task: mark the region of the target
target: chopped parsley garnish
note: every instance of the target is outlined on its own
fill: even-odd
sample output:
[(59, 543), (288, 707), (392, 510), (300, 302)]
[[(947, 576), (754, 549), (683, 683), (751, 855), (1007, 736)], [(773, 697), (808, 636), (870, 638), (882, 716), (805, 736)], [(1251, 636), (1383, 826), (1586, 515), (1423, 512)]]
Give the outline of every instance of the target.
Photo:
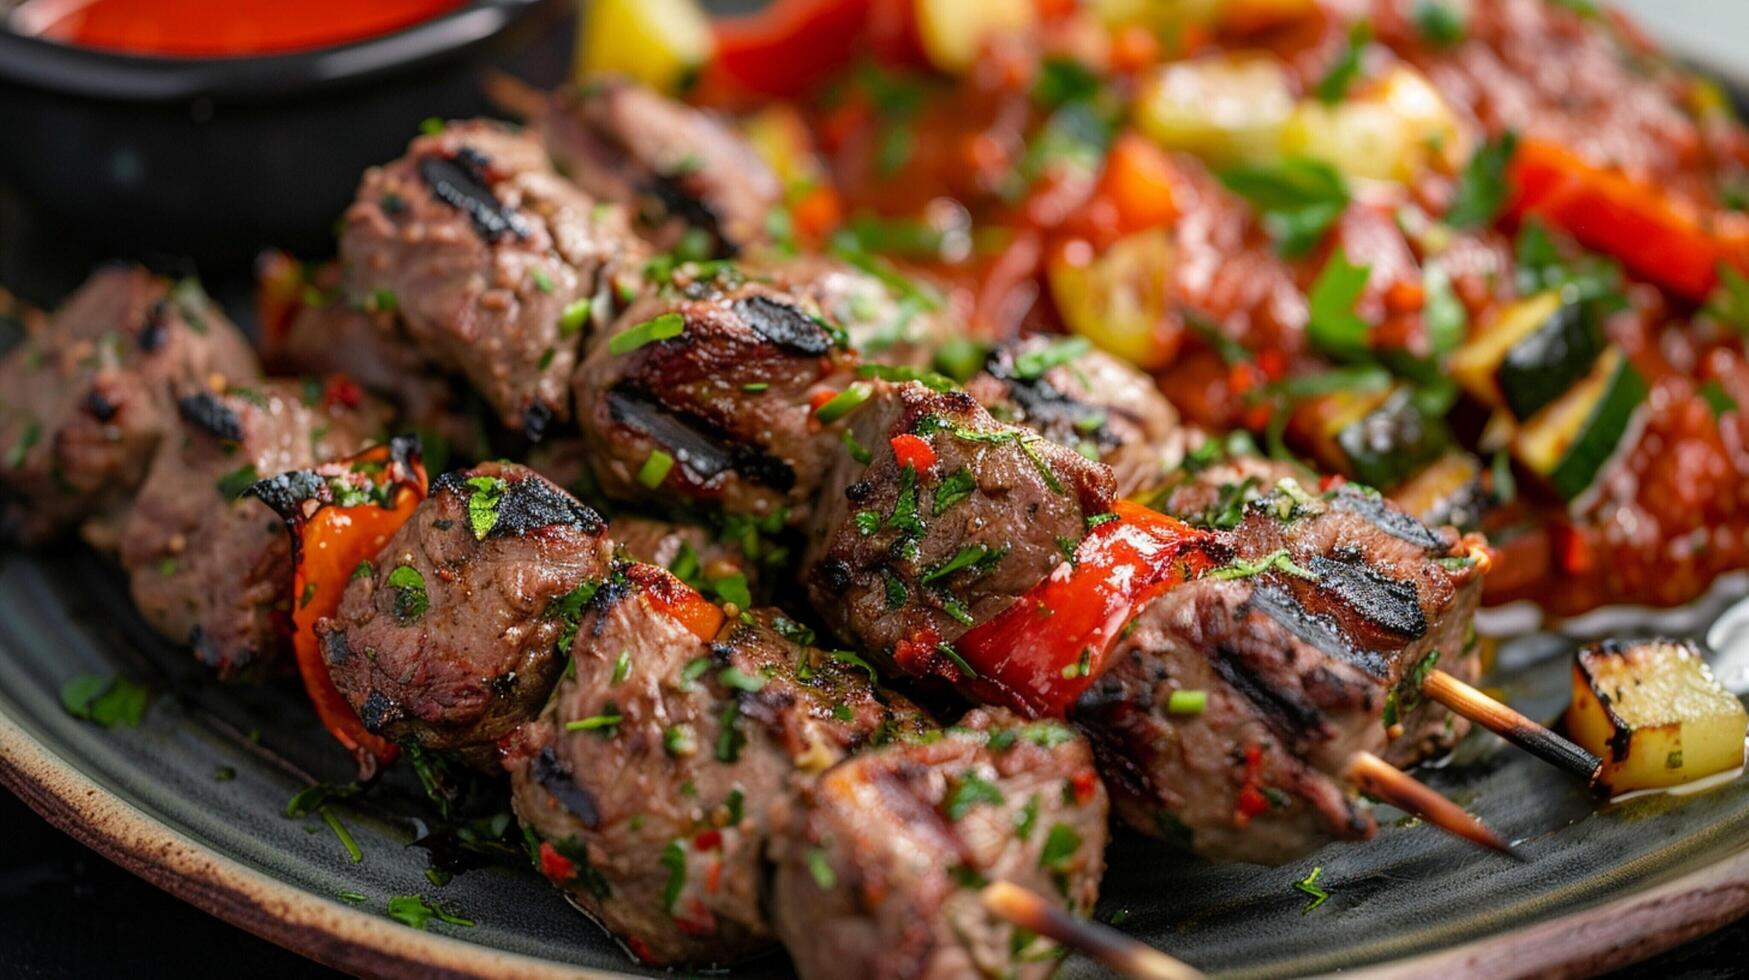
[(836, 876), (829, 862), (826, 852), (822, 849), (817, 847), (809, 850), (807, 854), (807, 862), (810, 875), (818, 886), (824, 891), (828, 891), (834, 888), (837, 882)]
[(681, 669), (680, 674), (681, 685), (683, 689), (690, 688), (695, 681), (710, 669), (711, 661), (710, 656), (701, 656), (690, 661)]
[(1014, 815), (1013, 820), (1016, 833), (1021, 840), (1029, 840), (1036, 823), (1040, 806), (1040, 797), (1035, 794), (1028, 799), (1024, 807)]
[(119, 725), (132, 728), (140, 724), (150, 696), (147, 688), (124, 677), (105, 677), (94, 675), (78, 675), (63, 683), (60, 692), (62, 707), (72, 716), (109, 728)]
[(897, 610), (905, 605), (909, 597), (909, 590), (901, 579), (889, 570), (884, 572), (884, 584), (886, 605), (889, 610)]
[(1473, 154), (1460, 175), (1451, 205), (1444, 218), (1445, 223), (1455, 228), (1464, 229), (1486, 226), (1492, 222), (1504, 206), (1508, 192), (1507, 169), (1516, 150), (1517, 136), (1509, 129), (1498, 138), (1487, 142)]
[(1237, 558), (1225, 566), (1209, 571), (1204, 577), (1214, 580), (1227, 580), (1253, 577), (1275, 569), (1300, 578), (1316, 581), (1316, 574), (1294, 562), (1289, 552), (1284, 547), (1255, 560)]
[(531, 279), (537, 290), (549, 294), (555, 288), (552, 279), (544, 269), (536, 268), (531, 271)]
[(854, 652), (846, 650), (827, 651), (827, 656), (832, 660), (866, 671), (871, 683), (878, 684), (879, 678), (875, 669), (869, 662)]
[(1449, 47), (1463, 40), (1467, 32), (1466, 13), (1449, 0), (1416, 0), (1411, 14), (1420, 35), (1434, 47)]
[(1202, 690), (1174, 690), (1169, 696), (1167, 708), (1169, 714), (1182, 715), (1200, 715), (1205, 712), (1207, 705), (1207, 692)]
[(631, 669), (631, 658), (629, 649), (621, 651), (615, 663), (611, 676), (610, 683), (617, 684), (623, 681), (629, 676)]
[[(12, 445), (8, 450), (5, 458), (6, 466), (11, 469), (21, 468), (29, 452), (41, 438), (41, 425), (33, 419), (26, 422)], [(221, 494), (224, 485), (221, 481)], [(242, 493), (240, 488), (237, 492)]]
[(1031, 93), (1034, 101), (1045, 108), (1055, 108), (1071, 102), (1084, 102), (1092, 100), (1098, 95), (1101, 85), (1100, 76), (1078, 60), (1062, 57), (1049, 57), (1041, 64)]
[(657, 489), (669, 475), (675, 463), (674, 457), (669, 453), (660, 449), (653, 449), (638, 470), (637, 479), (639, 483), (649, 489)]
[(1709, 407), (1715, 419), (1730, 411), (1735, 411), (1738, 407), (1738, 403), (1727, 393), (1717, 380), (1710, 380), (1700, 387), (1698, 394)]
[(682, 843), (676, 840), (668, 843), (664, 848), (661, 855), (661, 863), (668, 872), (663, 894), (664, 908), (671, 914), (684, 887), (686, 879), (686, 856)]
[(760, 676), (747, 673), (734, 666), (729, 666), (721, 670), (718, 675), (719, 682), (730, 689), (753, 693), (760, 691), (766, 685), (766, 679)]
[(580, 332), (590, 316), (592, 305), (592, 300), (588, 298), (582, 298), (574, 301), (566, 305), (561, 314), (559, 324), (561, 337), (567, 337), (572, 336)]
[(352, 864), (363, 863), (363, 853), (349, 831), (328, 806), (321, 806), (316, 811), (318, 815), (334, 834), (344, 847)]
[(300, 818), (316, 813), (331, 801), (351, 798), (358, 795), (363, 789), (358, 783), (342, 784), (316, 783), (301, 790), (289, 799), (284, 810), (285, 816), (293, 818)]
[(935, 369), (956, 381), (963, 383), (975, 375), (983, 366), (990, 350), (986, 345), (967, 337), (952, 337), (942, 343), (933, 356), (932, 362)]
[(664, 750), (670, 755), (679, 758), (689, 757), (697, 753), (697, 740), (695, 731), (690, 725), (676, 724), (665, 729), (663, 735)]
[(853, 460), (859, 464), (866, 465), (872, 462), (873, 455), (857, 438), (851, 428), (845, 428), (842, 433), (841, 438), (842, 443)]
[(1423, 284), (1425, 293), (1424, 324), (1430, 348), (1436, 354), (1447, 353), (1461, 345), (1466, 336), (1468, 317), (1467, 309), (1455, 293), (1449, 274), (1437, 260), (1429, 260), (1423, 267)]
[(1036, 349), (1026, 351), (1014, 357), (1013, 373), (1015, 377), (1028, 380), (1040, 378), (1053, 368), (1069, 363), (1091, 351), (1091, 342), (1084, 336), (1071, 336), (1058, 339)]
[(393, 570), (388, 577), (387, 585), (396, 591), (393, 612), (397, 621), (403, 625), (416, 621), (428, 611), (429, 603), (422, 574), (415, 568), (409, 565), (402, 565)]
[(914, 466), (907, 464), (900, 473), (900, 488), (892, 511), (887, 518), (885, 526), (896, 530), (905, 537), (914, 539), (922, 536), (925, 529), (917, 508), (917, 474)]
[(358, 904), (368, 900), (368, 896), (362, 893), (348, 889), (343, 889), (336, 892), (336, 897), (353, 904)]
[(403, 895), (390, 898), (387, 904), (388, 916), (416, 929), (424, 930), (433, 918), (450, 925), (472, 927), (476, 924), (473, 920), (442, 908), (419, 896), (411, 895)]
[(741, 748), (746, 740), (737, 727), (740, 714), (740, 706), (737, 700), (731, 699), (725, 707), (719, 719), (720, 729), (715, 745), (715, 758), (719, 761), (729, 763), (738, 761)]
[(936, 647), (937, 651), (949, 659), (962, 673), (966, 678), (975, 679), (980, 677), (979, 673), (970, 666), (949, 642), (941, 642)]
[(854, 521), (860, 533), (865, 536), (872, 535), (880, 529), (882, 522), (881, 516), (877, 512), (864, 510), (857, 512), (854, 516)]
[(217, 492), (224, 500), (235, 500), (246, 490), (261, 479), (254, 463), (248, 463), (221, 476), (216, 483)]
[(970, 569), (980, 576), (992, 570), (1008, 552), (1008, 548), (995, 548), (982, 544), (962, 546), (949, 560), (925, 572), (918, 581), (922, 584), (927, 584), (966, 569)]
[(623, 355), (651, 343), (670, 339), (681, 334), (685, 328), (685, 319), (679, 312), (668, 312), (633, 326), (613, 336), (609, 341), (609, 352), (615, 355)]
[(1091, 666), (1092, 652), (1090, 647), (1083, 647), (1076, 661), (1062, 668), (1060, 675), (1068, 681), (1079, 677), (1085, 677), (1091, 675)]
[(470, 528), (476, 540), (484, 540), (498, 522), (498, 507), (507, 488), (506, 482), (499, 477), (477, 476), (469, 478), (466, 482), (473, 492), (468, 499), (467, 510)]
[(1328, 899), (1329, 893), (1317, 883), (1322, 873), (1322, 866), (1315, 866), (1306, 878), (1294, 883), (1295, 889), (1311, 897), (1311, 901), (1303, 907), (1302, 914), (1307, 914), (1319, 907)]
[(724, 603), (732, 604), (744, 610), (750, 608), (753, 602), (745, 574), (736, 573), (709, 579), (705, 584), (707, 590), (715, 595), (717, 599)]
[(1308, 294), (1309, 316), (1307, 328), (1311, 343), (1322, 352), (1335, 357), (1353, 359), (1367, 356), (1370, 349), (1368, 324), (1355, 313), (1355, 305), (1367, 286), (1370, 275), (1370, 266), (1350, 264), (1344, 250), (1338, 248), (1330, 257), (1314, 282)]
[(859, 382), (852, 384), (829, 400), (820, 405), (813, 415), (822, 423), (830, 423), (841, 419), (866, 401), (872, 395), (872, 388), (867, 384)]
[(977, 488), (977, 480), (967, 469), (961, 468), (943, 478), (936, 488), (934, 494), (933, 513), (937, 515), (970, 496)]
[(969, 770), (956, 781), (945, 802), (947, 815), (950, 820), (957, 821), (963, 818), (978, 804), (1001, 805), (1005, 799), (999, 788), (993, 783), (982, 778)]
[(1225, 170), (1219, 176), (1224, 186), (1247, 200), (1259, 213), (1263, 225), (1275, 241), (1278, 252), (1288, 257), (1298, 257), (1310, 252), (1347, 207), (1350, 193), (1340, 173), (1327, 163), (1303, 157), (1289, 157), (1274, 163), (1243, 166)]
[(1749, 336), (1749, 280), (1729, 264), (1721, 263), (1718, 268), (1719, 283), (1708, 299), (1704, 309), (1706, 313), (1721, 324)]
[(762, 393), (770, 388), (770, 382), (750, 382), (742, 385), (741, 390), (748, 393)]
[(1068, 861), (1080, 848), (1083, 842), (1081, 835), (1070, 826), (1064, 823), (1054, 823), (1050, 829), (1040, 854), (1039, 865), (1042, 869), (1058, 871), (1063, 870)]
[(615, 714), (599, 714), (567, 722), (564, 727), (568, 732), (606, 730), (609, 735), (623, 720), (623, 715)]
[(1333, 65), (1315, 87), (1315, 96), (1327, 105), (1341, 102), (1361, 73), (1361, 56), (1372, 39), (1372, 27), (1370, 21), (1360, 20), (1351, 25), (1344, 50)]

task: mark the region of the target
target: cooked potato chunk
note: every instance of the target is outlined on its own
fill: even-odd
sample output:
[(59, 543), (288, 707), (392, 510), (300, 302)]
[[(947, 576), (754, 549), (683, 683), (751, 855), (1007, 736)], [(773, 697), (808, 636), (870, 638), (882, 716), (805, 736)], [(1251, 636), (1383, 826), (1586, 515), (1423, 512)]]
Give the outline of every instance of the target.
[(1169, 362), (1178, 347), (1179, 333), (1168, 319), (1171, 294), (1170, 278), (1176, 251), (1168, 232), (1157, 228), (1135, 233), (1117, 241), (1101, 256), (1058, 256), (1048, 267), (1052, 297), (1072, 332), (1088, 337), (1096, 345), (1143, 368), (1157, 368)]
[(1275, 58), (1259, 55), (1218, 55), (1165, 65), (1143, 84), (1135, 104), (1135, 122), (1142, 132), (1166, 148), (1191, 152), (1217, 165), (1263, 162), (1280, 156), (1282, 132), (1295, 107), (1285, 67)]
[(1574, 668), (1574, 699), (1568, 715), (1568, 728), (1576, 741), (1604, 760), (1599, 788), (1613, 795), (1637, 790), (1671, 787), (1742, 766), (1749, 719), (1741, 702), (1718, 683), (1695, 647), (1687, 642), (1652, 640), (1631, 642), (1604, 641), (1579, 652)]
[(987, 42), (1001, 35), (1022, 33), (1035, 22), (1036, 12), (1032, 0), (979, 0), (973, 3), (962, 0), (916, 0), (916, 24), (924, 52), (932, 65), (940, 70), (954, 74), (967, 72), (973, 67)]

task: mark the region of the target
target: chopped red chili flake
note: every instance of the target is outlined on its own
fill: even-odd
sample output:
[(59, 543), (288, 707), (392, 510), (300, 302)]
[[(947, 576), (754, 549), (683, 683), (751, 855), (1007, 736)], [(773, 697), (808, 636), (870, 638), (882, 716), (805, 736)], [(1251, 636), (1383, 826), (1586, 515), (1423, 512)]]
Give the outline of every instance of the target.
[(935, 465), (937, 458), (933, 449), (927, 441), (920, 437), (909, 433), (904, 433), (894, 437), (889, 441), (900, 467), (912, 466), (919, 472), (927, 470)]
[(695, 836), (693, 843), (696, 850), (702, 851), (720, 849), (724, 840), (722, 834), (718, 829), (710, 829), (701, 832)]
[(561, 883), (572, 880), (576, 875), (576, 867), (573, 861), (557, 851), (550, 842), (543, 841), (538, 850), (541, 873), (551, 881)]
[(1098, 779), (1093, 769), (1084, 769), (1072, 775), (1070, 781), (1076, 805), (1085, 805), (1092, 800), (1098, 785)]

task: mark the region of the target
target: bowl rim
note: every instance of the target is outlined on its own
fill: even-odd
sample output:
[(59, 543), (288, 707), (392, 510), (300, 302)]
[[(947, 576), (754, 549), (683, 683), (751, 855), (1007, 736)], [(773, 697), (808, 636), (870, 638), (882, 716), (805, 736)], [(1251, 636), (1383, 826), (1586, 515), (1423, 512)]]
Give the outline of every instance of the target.
[(0, 25), (0, 81), (64, 95), (137, 104), (176, 103), (199, 99), (227, 102), (263, 101), (324, 91), (423, 66), (490, 40), (544, 0), (470, 0), (451, 11), (392, 32), (340, 44), (264, 55), (229, 57), (178, 57), (146, 55), (80, 46), (10, 32)]

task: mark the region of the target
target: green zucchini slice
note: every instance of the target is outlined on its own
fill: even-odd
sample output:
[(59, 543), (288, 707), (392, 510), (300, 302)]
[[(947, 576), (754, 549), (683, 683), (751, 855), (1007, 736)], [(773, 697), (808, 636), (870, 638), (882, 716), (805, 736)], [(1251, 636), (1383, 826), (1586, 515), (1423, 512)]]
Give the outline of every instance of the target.
[(1601, 333), (1585, 305), (1575, 300), (1564, 303), (1539, 326), (1509, 348), (1494, 374), (1495, 381), (1507, 408), (1517, 420), (1529, 419), (1587, 375), (1601, 353), (1604, 345)]
[(1588, 489), (1618, 450), (1638, 408), (1647, 400), (1648, 384), (1619, 348), (1612, 345), (1599, 357), (1590, 374), (1522, 426), (1514, 439), (1514, 455), (1529, 469), (1542, 476), (1557, 493), (1570, 502)]

